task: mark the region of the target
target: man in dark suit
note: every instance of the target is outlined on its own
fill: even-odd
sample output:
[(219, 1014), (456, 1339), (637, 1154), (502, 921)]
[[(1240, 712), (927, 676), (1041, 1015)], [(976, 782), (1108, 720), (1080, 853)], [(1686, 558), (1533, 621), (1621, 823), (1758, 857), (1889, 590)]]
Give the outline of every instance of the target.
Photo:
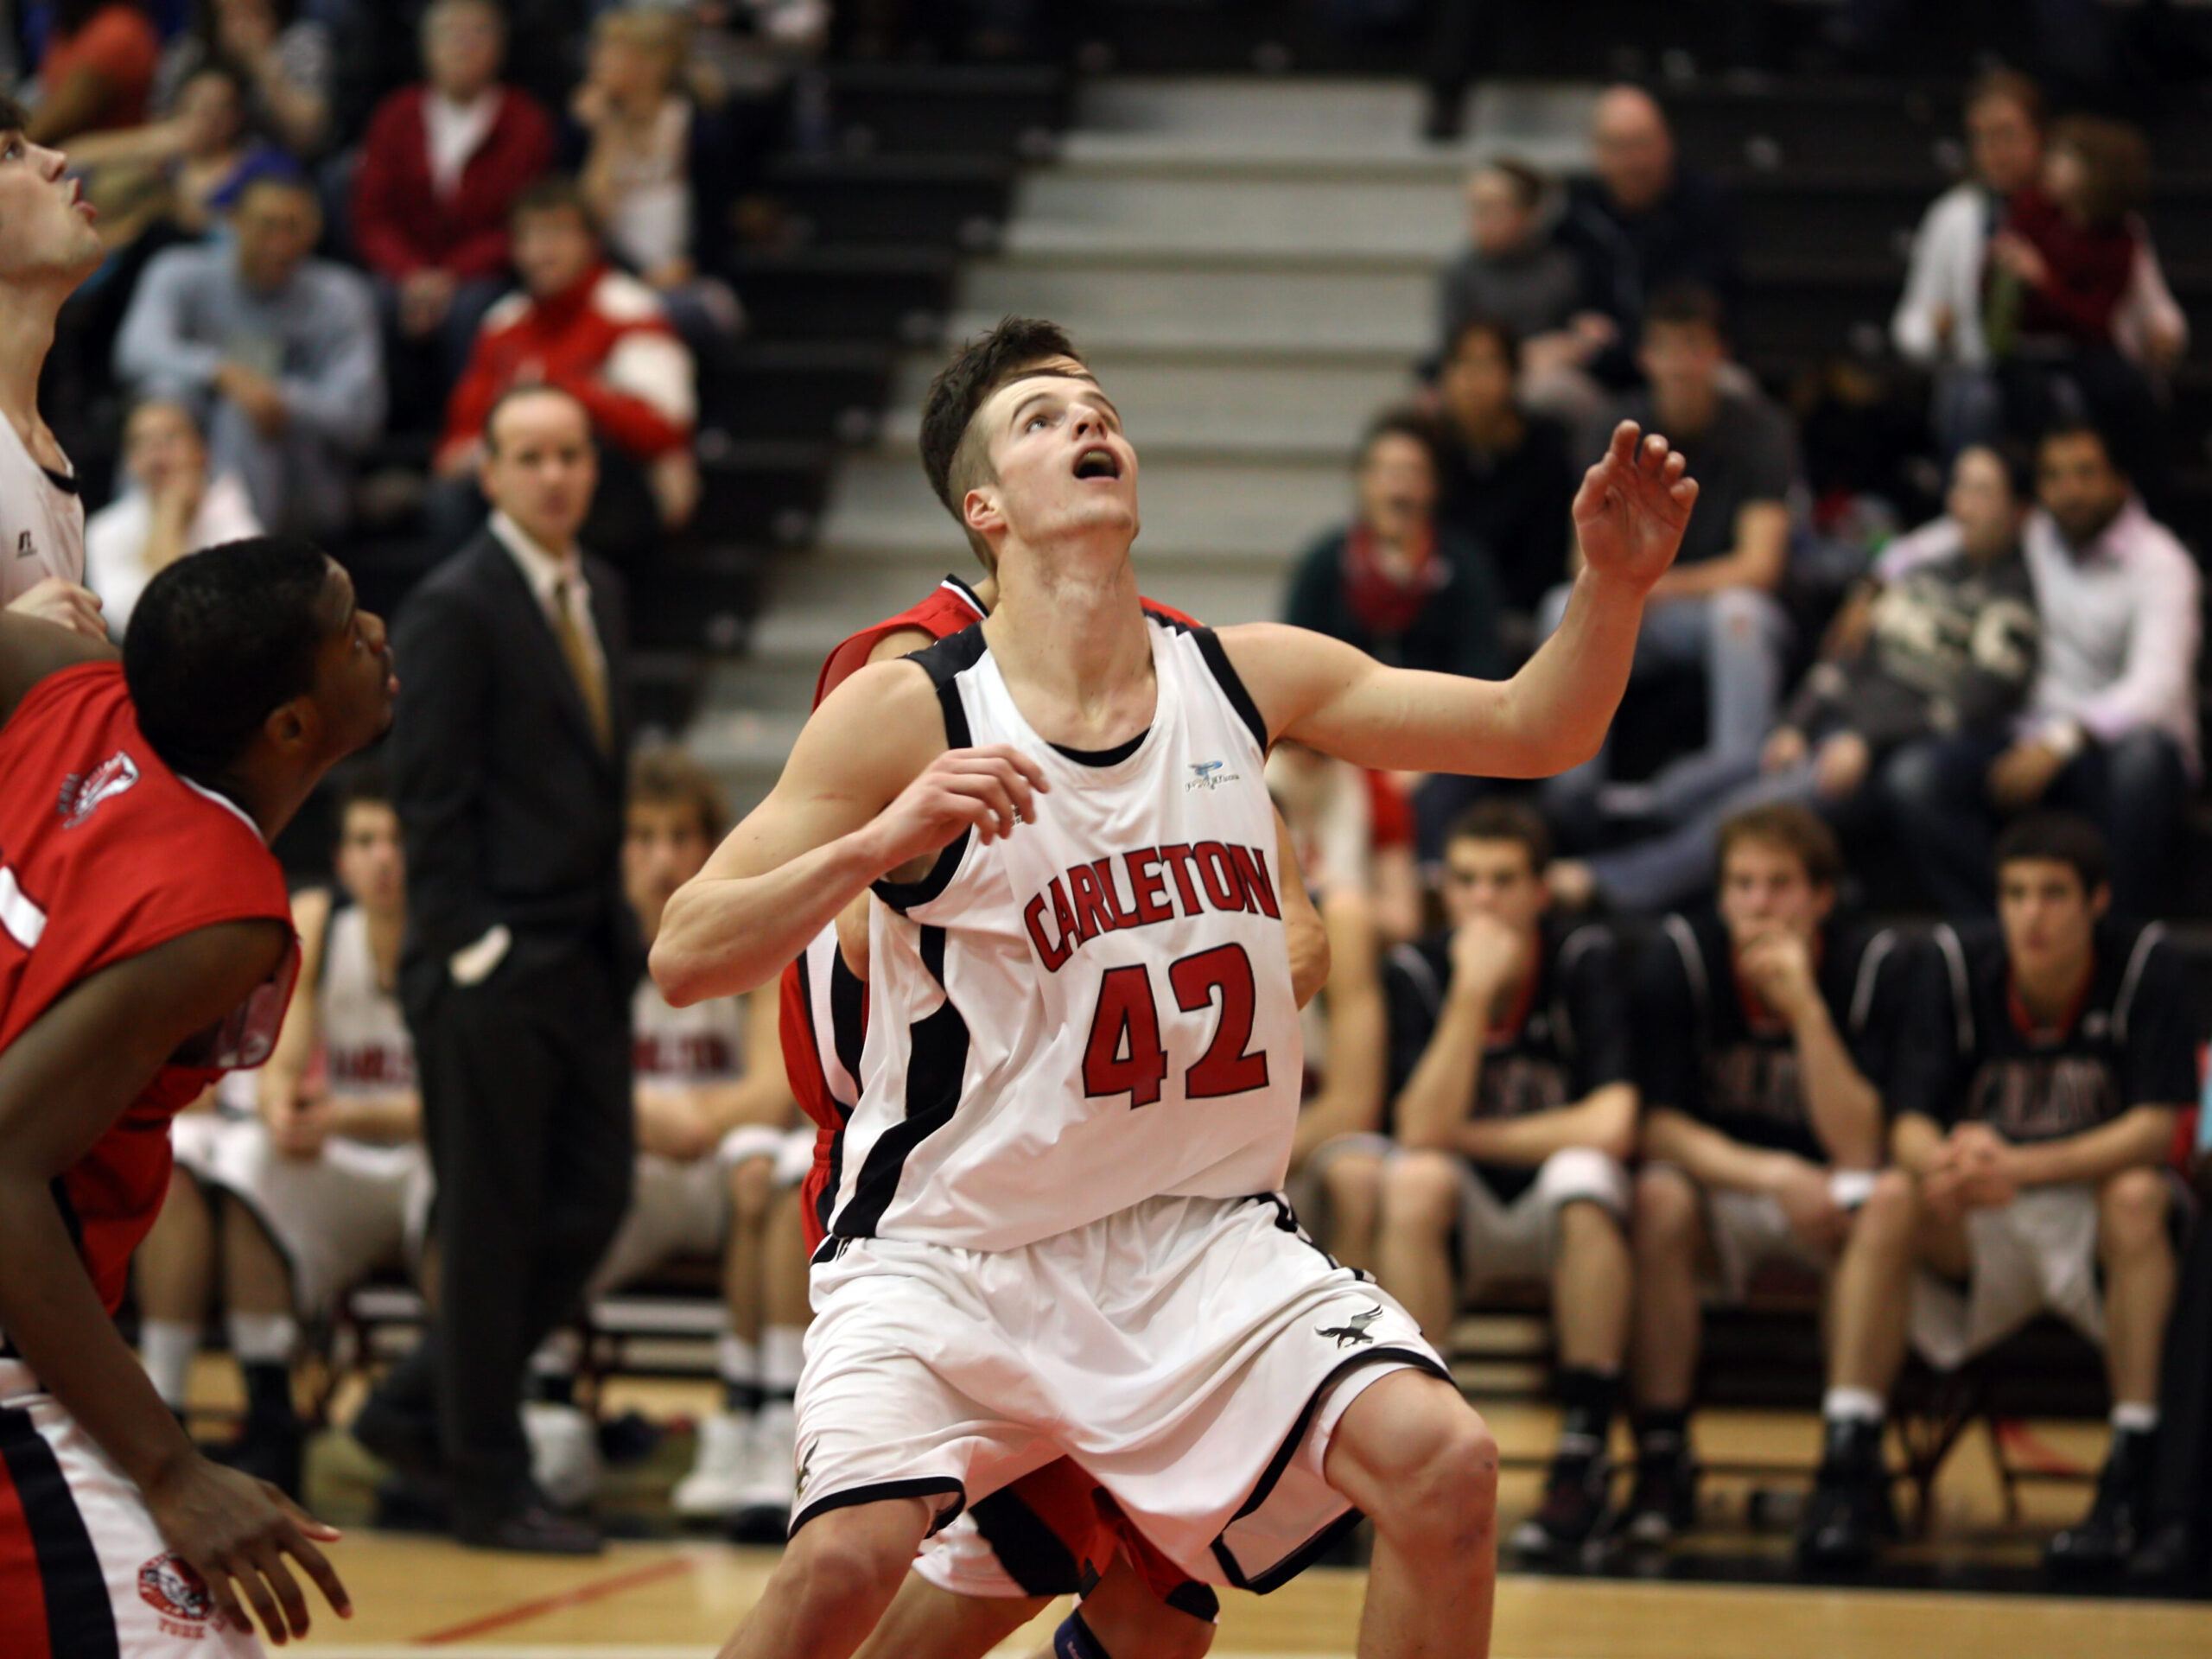
[(601, 1544), (594, 1528), (555, 1513), (531, 1482), (519, 1405), (530, 1354), (575, 1303), (626, 1208), (633, 1157), (627, 996), (642, 959), (619, 878), (628, 709), (622, 588), (614, 571), (576, 546), (597, 478), (588, 413), (571, 395), (543, 385), (510, 391), (486, 417), (480, 481), (494, 512), (487, 527), (425, 581), (405, 606), (394, 639), (401, 688), (390, 760), (410, 877), (400, 988), (422, 1073), (426, 1134), (439, 1186), (440, 1296), (435, 1326), (415, 1360), (397, 1369), (354, 1425), (365, 1445), (417, 1473), (449, 1478), (453, 1531), (472, 1545), (554, 1553), (590, 1553)]

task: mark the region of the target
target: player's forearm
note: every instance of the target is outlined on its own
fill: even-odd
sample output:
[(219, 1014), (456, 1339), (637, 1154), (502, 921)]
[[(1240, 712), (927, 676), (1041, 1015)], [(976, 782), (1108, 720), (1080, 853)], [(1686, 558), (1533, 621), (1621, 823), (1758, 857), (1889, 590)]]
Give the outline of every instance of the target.
[(1925, 1177), (1935, 1169), (1943, 1146), (1943, 1133), (1933, 1121), (1917, 1113), (1908, 1113), (1897, 1118), (1891, 1135), (1891, 1154), (1895, 1162), (1915, 1178)]
[(1875, 1169), (1882, 1165), (1883, 1108), (1880, 1095), (1859, 1071), (1824, 1004), (1816, 1000), (1796, 1023), (1795, 1036), (1808, 1118), (1832, 1164), (1840, 1168)]
[(414, 1090), (396, 1090), (387, 1093), (332, 1101), (330, 1120), (333, 1135), (381, 1145), (401, 1144), (418, 1138), (421, 1131), (421, 1098)]
[(2017, 1177), (2023, 1186), (2099, 1182), (2129, 1167), (2155, 1167), (2163, 1162), (2174, 1135), (2175, 1112), (2171, 1107), (2138, 1106), (2099, 1128), (2059, 1140), (2014, 1147), (2012, 1153)]
[(1644, 607), (1643, 594), (1624, 581), (1601, 575), (1586, 566), (1578, 575), (1562, 621), (1554, 634), (1508, 683), (1504, 715), (1490, 744), (1502, 753), (1491, 770), (1502, 776), (1542, 777), (1565, 771), (1596, 755), (1625, 690)]
[(1434, 1033), (1399, 1096), (1396, 1116), (1397, 1135), (1401, 1143), (1412, 1149), (1446, 1151), (1458, 1147), (1478, 1084), (1488, 1027), (1487, 1008), (1469, 997), (1450, 997)]
[(702, 1085), (696, 1090), (694, 1101), (702, 1117), (721, 1133), (741, 1127), (757, 1126), (781, 1128), (789, 1124), (794, 1101), (781, 1077), (750, 1077), (733, 1082)]
[(676, 1007), (752, 990), (779, 973), (841, 910), (886, 872), (872, 838), (864, 829), (837, 839), (757, 876), (696, 878), (677, 891), (666, 905), (650, 957), (651, 971), (664, 996)]
[(1516, 1117), (1471, 1120), (1461, 1127), (1459, 1150), (1476, 1161), (1532, 1168), (1561, 1150), (1586, 1147), (1625, 1163), (1634, 1153), (1636, 1098), (1633, 1088), (1624, 1083), (1605, 1085), (1574, 1104)]
[(1787, 1168), (1796, 1161), (1787, 1154), (1744, 1145), (1679, 1111), (1661, 1108), (1648, 1114), (1643, 1146), (1647, 1161), (1676, 1164), (1701, 1185), (1722, 1189), (1755, 1192), (1770, 1192)]
[(0, 1325), (43, 1387), (143, 1490), (194, 1449), (176, 1419), (163, 1404), (98, 1300), (45, 1180), (20, 1167), (0, 1171)]

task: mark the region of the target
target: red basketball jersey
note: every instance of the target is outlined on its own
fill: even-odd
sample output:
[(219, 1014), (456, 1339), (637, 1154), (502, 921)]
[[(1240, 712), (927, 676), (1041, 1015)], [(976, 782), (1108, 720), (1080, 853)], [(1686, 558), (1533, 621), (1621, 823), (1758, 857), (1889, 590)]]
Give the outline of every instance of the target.
[[(283, 873), (253, 822), (233, 803), (172, 772), (152, 752), (137, 721), (120, 666), (111, 662), (74, 665), (38, 682), (0, 731), (0, 1050), (4, 1050), (73, 988), (100, 970), (200, 927), (251, 918), (291, 924)], [(55, 1187), (84, 1261), (111, 1314), (121, 1304), (130, 1255), (153, 1223), (165, 1195), (170, 1170), (169, 1119), (225, 1071), (261, 1064), (274, 1046), (296, 969), (296, 950), (226, 1020), (178, 1052)]]
[[(838, 1055), (841, 1035), (852, 1058), (857, 1060), (860, 1026), (841, 1033), (840, 1020), (857, 1020), (864, 1023), (864, 990), (837, 982), (845, 974), (832, 936), (826, 950), (813, 949), (784, 969), (779, 997), (779, 1033), (790, 1087), (817, 1128), (814, 1163), (802, 1187), (802, 1212), (810, 1252), (827, 1235), (823, 1197), (830, 1182), (838, 1135), (858, 1097), (854, 1077)], [(969, 584), (949, 573), (928, 597), (906, 611), (855, 632), (831, 651), (818, 676), (814, 708), (864, 665), (880, 640), (905, 628), (925, 631), (934, 641), (958, 634), (988, 613)], [(1190, 626), (1199, 626), (1185, 614), (1147, 600), (1144, 607)]]

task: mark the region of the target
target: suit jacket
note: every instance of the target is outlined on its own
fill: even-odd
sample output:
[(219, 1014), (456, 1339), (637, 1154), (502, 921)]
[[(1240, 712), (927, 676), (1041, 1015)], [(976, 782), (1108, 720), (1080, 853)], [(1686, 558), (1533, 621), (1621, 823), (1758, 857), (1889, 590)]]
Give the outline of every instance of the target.
[(448, 957), (504, 924), (513, 936), (507, 961), (530, 963), (582, 948), (604, 957), (625, 995), (642, 957), (619, 874), (631, 711), (624, 588), (614, 569), (588, 555), (583, 562), (595, 626), (607, 659), (615, 740), (611, 755), (597, 748), (584, 701), (547, 617), (510, 551), (486, 529), (418, 585), (400, 612), (393, 643), (400, 689), (390, 747), (390, 772), (405, 845), (409, 916), (402, 975), (411, 1003), (444, 984)]

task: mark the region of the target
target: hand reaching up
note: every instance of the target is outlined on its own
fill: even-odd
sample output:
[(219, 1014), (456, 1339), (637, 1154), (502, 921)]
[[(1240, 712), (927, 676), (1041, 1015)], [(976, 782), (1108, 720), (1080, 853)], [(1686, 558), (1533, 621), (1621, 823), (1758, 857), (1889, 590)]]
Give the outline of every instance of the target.
[(1686, 461), (1660, 434), (1643, 435), (1634, 422), (1624, 421), (1616, 428), (1605, 454), (1588, 470), (1573, 504), (1573, 518), (1584, 559), (1592, 570), (1648, 592), (1674, 561), (1698, 494), (1697, 482), (1686, 475)]

